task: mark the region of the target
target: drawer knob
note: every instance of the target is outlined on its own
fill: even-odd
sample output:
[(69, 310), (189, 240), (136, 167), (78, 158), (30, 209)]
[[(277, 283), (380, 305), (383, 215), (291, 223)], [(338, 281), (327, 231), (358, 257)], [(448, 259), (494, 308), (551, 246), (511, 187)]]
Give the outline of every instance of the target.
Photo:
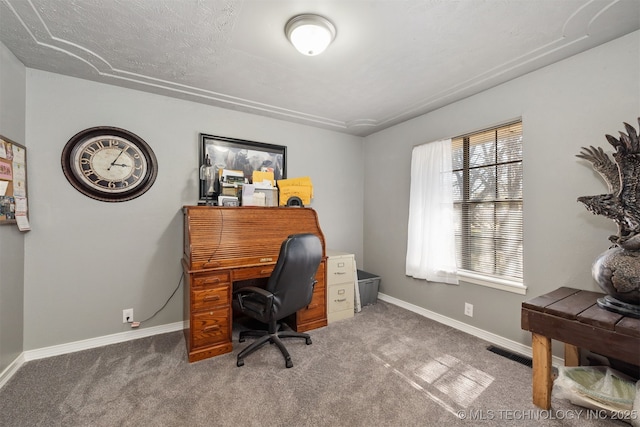
[(220, 329), (219, 325), (212, 325), (214, 326), (210, 326), (203, 328), (203, 332), (205, 332), (216, 331)]
[(203, 298), (204, 301), (215, 301), (220, 300), (220, 296), (218, 295), (210, 295)]
[(347, 273), (345, 272), (335, 272), (334, 274), (339, 275), (343, 275)]
[(333, 300), (336, 302), (345, 302), (346, 300), (346, 298), (341, 298), (343, 299), (339, 299)]

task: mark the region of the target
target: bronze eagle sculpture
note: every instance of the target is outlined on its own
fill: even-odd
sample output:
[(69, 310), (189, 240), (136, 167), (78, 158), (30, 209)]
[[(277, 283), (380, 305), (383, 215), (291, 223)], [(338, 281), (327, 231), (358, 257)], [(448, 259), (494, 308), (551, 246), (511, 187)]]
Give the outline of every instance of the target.
[[(639, 204), (640, 196), (640, 137), (635, 128), (627, 123), (623, 123), (627, 133), (619, 132), (621, 137), (617, 138), (607, 134), (606, 138), (616, 151), (613, 155), (614, 161), (600, 148), (588, 148), (582, 147), (582, 151), (576, 156), (591, 162), (594, 170), (600, 174), (608, 186), (608, 193), (594, 196), (579, 197), (578, 201), (584, 204), (590, 212), (610, 218), (617, 224), (618, 234), (608, 238), (616, 245), (626, 250), (635, 251), (640, 250), (640, 208)], [(640, 116), (638, 120), (640, 131)]]

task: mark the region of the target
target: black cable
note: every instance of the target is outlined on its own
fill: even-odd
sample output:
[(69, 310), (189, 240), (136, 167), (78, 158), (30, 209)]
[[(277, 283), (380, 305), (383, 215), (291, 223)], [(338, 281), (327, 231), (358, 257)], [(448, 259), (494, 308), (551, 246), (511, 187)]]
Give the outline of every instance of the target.
[(164, 309), (175, 294), (179, 288), (181, 283), (183, 282), (184, 276), (184, 272), (182, 272), (182, 273), (177, 286), (162, 307), (159, 309), (152, 315), (148, 318), (144, 320), (139, 322), (139, 324), (141, 324), (150, 320), (157, 315), (160, 311)]
[(205, 267), (209, 264), (211, 260), (217, 253), (221, 243), (222, 237), (222, 233), (224, 222), (224, 216), (222, 210), (223, 209), (219, 209), (220, 226), (218, 236), (218, 241), (215, 250), (211, 254), (203, 266)]

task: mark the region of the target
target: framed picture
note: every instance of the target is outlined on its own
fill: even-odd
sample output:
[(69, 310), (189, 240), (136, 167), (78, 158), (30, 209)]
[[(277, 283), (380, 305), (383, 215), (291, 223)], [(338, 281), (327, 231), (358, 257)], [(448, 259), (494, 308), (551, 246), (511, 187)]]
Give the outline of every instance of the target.
[[(216, 193), (220, 194), (219, 170), (224, 169), (234, 171), (241, 171), (246, 180), (252, 184), (253, 171), (273, 172), (275, 180), (286, 179), (286, 146), (211, 135), (200, 133), (200, 162), (198, 167), (204, 164), (207, 154), (215, 171), (215, 182), (214, 186)], [(199, 196), (201, 200), (205, 200), (205, 189), (201, 182)]]

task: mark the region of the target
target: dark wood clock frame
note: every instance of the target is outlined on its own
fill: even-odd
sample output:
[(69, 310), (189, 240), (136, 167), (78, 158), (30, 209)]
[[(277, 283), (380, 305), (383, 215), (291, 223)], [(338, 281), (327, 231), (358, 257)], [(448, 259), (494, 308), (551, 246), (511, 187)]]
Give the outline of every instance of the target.
[[(152, 149), (143, 139), (131, 132), (121, 128), (106, 126), (99, 126), (86, 129), (77, 133), (67, 143), (62, 151), (61, 162), (64, 175), (71, 185), (82, 194), (97, 200), (107, 202), (121, 202), (133, 199), (140, 196), (150, 189), (155, 181), (158, 171), (157, 159)], [(147, 169), (145, 174), (136, 181), (136, 186), (129, 191), (110, 192), (108, 189), (102, 190), (92, 187), (77, 176), (82, 173), (81, 166), (74, 161), (74, 149), (89, 139), (98, 137), (107, 140), (111, 137), (118, 137), (126, 140), (128, 144), (135, 146), (146, 159)]]

